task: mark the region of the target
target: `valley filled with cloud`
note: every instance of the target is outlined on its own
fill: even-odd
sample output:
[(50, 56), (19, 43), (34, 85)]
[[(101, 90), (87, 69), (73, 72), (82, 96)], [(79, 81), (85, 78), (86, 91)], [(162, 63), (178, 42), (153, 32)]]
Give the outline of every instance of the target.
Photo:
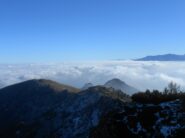
[(74, 86), (80, 88), (86, 83), (90, 82), (96, 85), (102, 85), (107, 81), (113, 78), (118, 78), (124, 81), (130, 85), (140, 90), (151, 89), (157, 89), (162, 90), (169, 82), (173, 81), (180, 85), (184, 90), (185, 86), (185, 62), (154, 62), (126, 61), (100, 61), (96, 62), (90, 61), (92, 62), (71, 62), (51, 63), (43, 64), (45, 63), (35, 64), (0, 64), (0, 86), (1, 88), (9, 85), (31, 79), (37, 79), (41, 78), (50, 79), (66, 84)]

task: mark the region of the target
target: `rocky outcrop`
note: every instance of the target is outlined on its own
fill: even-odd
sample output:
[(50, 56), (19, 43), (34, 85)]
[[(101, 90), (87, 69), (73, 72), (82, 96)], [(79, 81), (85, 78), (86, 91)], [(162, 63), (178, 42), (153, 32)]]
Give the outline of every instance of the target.
[(185, 111), (180, 100), (175, 101), (162, 103), (157, 105), (149, 104), (134, 104), (134, 103), (126, 105), (123, 110), (111, 112), (107, 116), (103, 117), (98, 126), (98, 127), (94, 128), (91, 133), (90, 138), (116, 138), (125, 137), (140, 138), (138, 137), (145, 138), (168, 138), (170, 137), (179, 138), (183, 137), (184, 132), (185, 128)]

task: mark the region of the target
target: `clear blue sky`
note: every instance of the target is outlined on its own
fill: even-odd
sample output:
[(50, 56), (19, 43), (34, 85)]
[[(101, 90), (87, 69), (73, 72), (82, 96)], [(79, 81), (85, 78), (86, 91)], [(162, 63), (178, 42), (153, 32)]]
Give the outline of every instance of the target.
[(151, 55), (168, 53), (185, 54), (185, 0), (0, 0), (0, 62), (38, 62), (57, 61), (80, 60), (95, 60), (118, 59), (130, 59), (140, 57), (147, 55)]

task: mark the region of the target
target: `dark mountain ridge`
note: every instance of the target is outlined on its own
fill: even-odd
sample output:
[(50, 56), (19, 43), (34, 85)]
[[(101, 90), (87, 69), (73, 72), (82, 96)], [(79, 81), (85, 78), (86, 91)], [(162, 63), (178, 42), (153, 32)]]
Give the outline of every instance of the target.
[(27, 137), (46, 138), (53, 137), (70, 138), (87, 137), (89, 133), (91, 128), (97, 125), (101, 117), (112, 110), (119, 109), (123, 106), (125, 102), (130, 102), (131, 99), (121, 92), (110, 89), (100, 86), (92, 87), (86, 90), (80, 92), (77, 88), (57, 83), (57, 82), (41, 79), (43, 80), (32, 80), (17, 84), (4, 88), (0, 90), (0, 123), (0, 137), (2, 138), (13, 137), (11, 138), (17, 137), (22, 138)]
[(143, 58), (137, 59), (135, 60), (138, 61), (185, 61), (185, 54), (183, 55), (169, 54), (164, 54), (166, 55), (161, 55), (147, 56)]

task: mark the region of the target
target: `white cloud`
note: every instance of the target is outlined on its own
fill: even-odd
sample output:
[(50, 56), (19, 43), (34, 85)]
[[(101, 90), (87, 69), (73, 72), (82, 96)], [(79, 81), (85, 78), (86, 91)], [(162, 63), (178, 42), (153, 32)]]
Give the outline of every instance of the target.
[(115, 78), (119, 78), (129, 84), (141, 90), (148, 89), (146, 88), (153, 89), (163, 89), (171, 80), (179, 84), (185, 89), (185, 62), (149, 62), (127, 61), (103, 61), (101, 62), (71, 62), (41, 64), (10, 64), (12, 65), (4, 64), (0, 64), (0, 87), (31, 79), (36, 79), (41, 78), (52, 79), (60, 82), (78, 87), (83, 87), (84, 83), (91, 82), (94, 84), (104, 84), (108, 80)]

